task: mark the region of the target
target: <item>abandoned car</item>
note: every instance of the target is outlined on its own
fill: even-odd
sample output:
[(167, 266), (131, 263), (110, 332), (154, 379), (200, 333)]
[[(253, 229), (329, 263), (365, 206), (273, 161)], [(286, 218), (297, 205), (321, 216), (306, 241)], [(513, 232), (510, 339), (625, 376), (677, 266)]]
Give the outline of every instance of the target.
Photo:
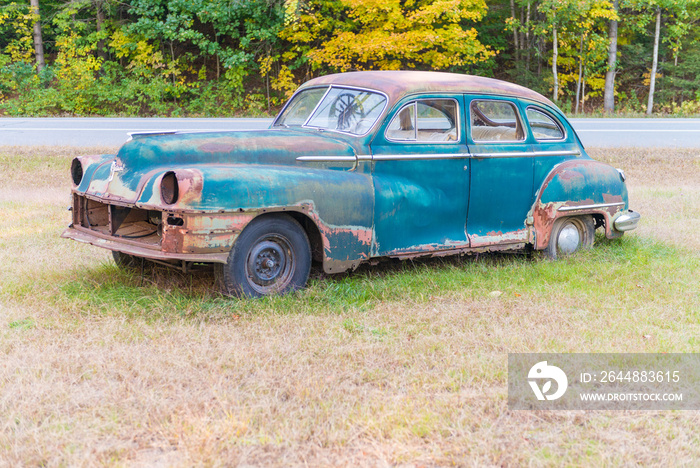
[(367, 71), (323, 76), (301, 85), (268, 130), (192, 133), (133, 134), (116, 155), (82, 156), (72, 161), (72, 223), (62, 236), (111, 250), (118, 265), (131, 266), (145, 259), (187, 270), (197, 263), (215, 264), (224, 294), (257, 297), (304, 288), (313, 260), (327, 273), (344, 272), (379, 257), (407, 258), (503, 250), (540, 250), (553, 259), (592, 246), (595, 228), (602, 228), (609, 239), (635, 228), (641, 215), (629, 209), (624, 172), (591, 159), (565, 116), (550, 100), (529, 89), (494, 79), (445, 73), (402, 71)]

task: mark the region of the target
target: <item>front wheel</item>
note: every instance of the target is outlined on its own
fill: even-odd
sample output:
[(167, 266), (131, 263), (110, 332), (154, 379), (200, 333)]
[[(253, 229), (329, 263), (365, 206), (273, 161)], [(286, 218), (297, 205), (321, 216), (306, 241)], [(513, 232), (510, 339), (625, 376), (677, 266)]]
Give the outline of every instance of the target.
[(567, 217), (558, 219), (554, 222), (551, 233), (549, 243), (544, 252), (546, 256), (552, 259), (556, 259), (573, 254), (577, 251), (593, 247), (595, 232), (595, 224), (592, 216), (580, 216), (578, 217)]
[(114, 261), (119, 268), (127, 270), (137, 268), (140, 264), (141, 266), (142, 258), (120, 252), (116, 251), (112, 251), (112, 256)]
[(258, 297), (284, 293), (303, 288), (306, 284), (309, 275), (311, 263), (311, 251), (307, 235), (299, 223), (288, 215), (259, 218), (253, 221), (245, 228), (236, 241), (229, 255), (227, 264), (220, 265), (219, 276), (222, 292), (227, 295)]

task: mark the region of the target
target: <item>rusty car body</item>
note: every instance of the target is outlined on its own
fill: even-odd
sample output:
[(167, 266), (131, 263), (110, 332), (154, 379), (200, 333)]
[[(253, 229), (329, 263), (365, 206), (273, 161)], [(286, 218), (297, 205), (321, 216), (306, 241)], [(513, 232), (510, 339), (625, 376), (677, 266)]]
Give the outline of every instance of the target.
[(328, 273), (343, 272), (380, 257), (404, 258), (502, 250), (540, 249), (553, 259), (593, 245), (594, 229), (601, 228), (609, 239), (636, 227), (641, 216), (629, 208), (624, 172), (590, 158), (563, 113), (545, 97), (527, 88), (488, 78), (434, 72), (372, 71), (323, 76), (301, 85), (268, 130), (195, 133), (136, 134), (114, 155), (79, 157), (72, 162), (72, 223), (62, 236), (112, 250), (116, 263), (127, 267), (142, 258), (186, 269), (197, 263), (215, 263), (225, 294), (261, 296), (303, 288), (313, 260)]

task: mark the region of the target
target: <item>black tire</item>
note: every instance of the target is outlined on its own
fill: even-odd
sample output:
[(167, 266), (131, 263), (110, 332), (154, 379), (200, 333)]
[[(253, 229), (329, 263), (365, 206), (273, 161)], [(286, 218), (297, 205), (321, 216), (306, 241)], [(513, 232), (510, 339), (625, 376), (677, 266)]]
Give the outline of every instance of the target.
[(119, 268), (124, 269), (133, 269), (139, 267), (141, 264), (142, 258), (116, 251), (112, 251), (112, 254), (114, 261)]
[(593, 246), (595, 234), (595, 222), (591, 216), (581, 216), (577, 217), (568, 217), (557, 219), (553, 225), (548, 245), (544, 251), (545, 255), (552, 259), (556, 259), (570, 255), (582, 249), (588, 249)]
[(311, 251), (308, 237), (299, 223), (288, 215), (275, 215), (255, 219), (245, 228), (236, 241), (228, 257), (228, 263), (219, 265), (219, 281), (223, 294), (254, 298), (277, 294), (283, 294), (303, 288), (308, 280), (311, 264)]

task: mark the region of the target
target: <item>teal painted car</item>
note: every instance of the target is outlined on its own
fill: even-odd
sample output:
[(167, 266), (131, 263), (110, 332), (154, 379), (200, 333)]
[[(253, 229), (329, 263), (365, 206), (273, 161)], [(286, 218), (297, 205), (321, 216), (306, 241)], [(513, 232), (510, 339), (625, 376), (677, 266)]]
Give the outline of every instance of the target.
[(563, 113), (546, 97), (526, 88), (494, 79), (445, 73), (402, 71), (368, 71), (322, 76), (302, 85), (267, 130), (193, 133), (134, 134), (115, 155), (81, 156), (72, 161), (72, 223), (62, 236), (111, 250), (118, 265), (132, 267), (144, 259), (187, 270), (200, 263), (214, 263), (224, 294), (255, 297), (283, 293), (304, 287), (314, 261), (328, 273), (341, 273), (378, 257), (405, 258), (509, 250), (538, 250), (555, 259), (592, 246), (597, 227), (612, 239), (636, 227), (641, 216), (630, 210), (624, 172), (590, 158)]

